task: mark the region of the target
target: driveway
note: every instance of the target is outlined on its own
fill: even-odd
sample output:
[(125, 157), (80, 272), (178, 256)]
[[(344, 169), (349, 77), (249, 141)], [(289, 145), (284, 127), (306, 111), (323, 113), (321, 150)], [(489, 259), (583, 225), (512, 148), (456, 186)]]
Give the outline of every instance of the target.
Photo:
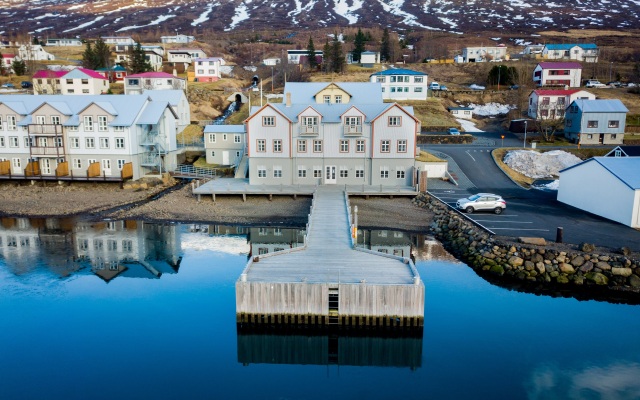
[[(454, 205), (456, 200), (480, 192), (496, 193), (502, 196), (507, 201), (507, 209), (500, 215), (482, 212), (473, 213), (468, 216), (500, 236), (527, 236), (542, 237), (549, 241), (555, 241), (557, 228), (562, 226), (564, 242), (578, 244), (585, 242), (615, 248), (625, 246), (640, 252), (640, 231), (586, 212), (556, 201), (556, 191), (527, 190), (521, 188), (510, 180), (496, 165), (491, 155), (492, 150), (502, 145), (501, 140), (496, 140), (494, 145), (425, 145), (420, 147), (443, 153), (455, 161), (458, 171), (451, 171), (465, 184), (458, 186), (451, 184), (435, 184), (428, 190), (448, 203)], [(505, 134), (504, 145), (511, 147), (522, 146), (521, 142), (511, 134)], [(477, 134), (485, 139), (500, 138), (499, 133), (485, 133)]]

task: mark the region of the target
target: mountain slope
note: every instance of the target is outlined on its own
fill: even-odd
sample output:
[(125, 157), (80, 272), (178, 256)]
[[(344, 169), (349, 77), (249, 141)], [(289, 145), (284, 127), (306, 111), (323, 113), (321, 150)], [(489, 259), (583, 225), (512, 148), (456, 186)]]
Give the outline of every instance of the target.
[(477, 30), (534, 31), (545, 29), (562, 30), (572, 28), (632, 29), (640, 25), (640, 0), (422, 0), (413, 2), (405, 0), (219, 0), (213, 1), (187, 0), (0, 0), (0, 33), (23, 32), (25, 28), (32, 34), (67, 36), (119, 33), (127, 34), (146, 29), (161, 27), (169, 32), (206, 28), (226, 31), (252, 29), (304, 28), (309, 29), (331, 26), (387, 26), (397, 29), (425, 29), (464, 33)]

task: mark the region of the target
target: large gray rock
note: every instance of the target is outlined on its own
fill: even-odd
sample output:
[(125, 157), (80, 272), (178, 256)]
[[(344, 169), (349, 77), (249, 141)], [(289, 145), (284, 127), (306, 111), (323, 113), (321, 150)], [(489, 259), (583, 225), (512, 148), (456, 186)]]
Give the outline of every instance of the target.
[(611, 270), (611, 266), (606, 262), (601, 261), (596, 264), (596, 267), (604, 271), (606, 271)]
[(578, 256), (571, 260), (571, 265), (575, 267), (579, 267), (583, 265), (585, 262), (585, 261), (584, 257), (580, 256)]
[(544, 238), (530, 237), (519, 237), (518, 239), (520, 243), (527, 244), (543, 246), (547, 245), (546, 244), (546, 242)]
[(637, 288), (639, 288), (640, 286), (640, 277), (639, 277), (633, 273), (629, 278), (629, 283), (632, 287)]
[(632, 275), (632, 269), (630, 268), (624, 268), (626, 267), (618, 268), (614, 267), (611, 271), (612, 275), (628, 277)]
[(565, 263), (561, 263), (559, 266), (561, 272), (568, 274), (572, 274), (575, 273), (575, 269), (574, 268), (571, 264)]
[(584, 277), (587, 279), (593, 282), (598, 285), (607, 285), (608, 283), (608, 279), (604, 274), (596, 272), (590, 272)]
[(585, 272), (590, 272), (593, 268), (593, 264), (591, 261), (587, 261), (580, 267), (580, 271)]
[(512, 256), (509, 260), (508, 263), (513, 266), (516, 267), (523, 265), (524, 260), (521, 258), (516, 256)]
[(580, 246), (580, 250), (584, 252), (592, 252), (595, 250), (595, 246), (592, 244), (586, 243), (582, 243)]

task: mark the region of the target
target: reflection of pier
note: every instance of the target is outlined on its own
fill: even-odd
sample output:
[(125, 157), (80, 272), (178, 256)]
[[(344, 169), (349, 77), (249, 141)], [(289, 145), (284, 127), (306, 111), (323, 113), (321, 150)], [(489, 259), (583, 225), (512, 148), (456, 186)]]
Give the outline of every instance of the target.
[(295, 331), (280, 331), (271, 329), (255, 330), (238, 329), (238, 361), (244, 365), (255, 364), (284, 364), (394, 367), (415, 369), (421, 367), (422, 355), (422, 329), (411, 330), (403, 334), (394, 334), (395, 331), (379, 332), (352, 331), (336, 333), (311, 333), (303, 330)]
[(336, 187), (319, 186), (315, 194), (307, 234), (305, 246), (263, 255), (255, 255), (249, 262), (236, 284), (236, 305), (238, 324), (287, 324), (418, 327), (423, 325), (424, 303), (424, 286), (413, 264), (410, 259), (362, 249), (354, 251), (350, 233), (350, 215), (345, 193)]

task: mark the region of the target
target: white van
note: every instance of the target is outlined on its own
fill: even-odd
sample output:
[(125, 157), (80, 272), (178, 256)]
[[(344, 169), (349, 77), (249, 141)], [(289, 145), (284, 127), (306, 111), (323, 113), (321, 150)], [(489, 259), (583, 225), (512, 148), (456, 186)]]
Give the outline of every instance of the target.
[(431, 82), (429, 86), (429, 89), (434, 90), (440, 90), (440, 86), (439, 83), (434, 81), (435, 82)]

